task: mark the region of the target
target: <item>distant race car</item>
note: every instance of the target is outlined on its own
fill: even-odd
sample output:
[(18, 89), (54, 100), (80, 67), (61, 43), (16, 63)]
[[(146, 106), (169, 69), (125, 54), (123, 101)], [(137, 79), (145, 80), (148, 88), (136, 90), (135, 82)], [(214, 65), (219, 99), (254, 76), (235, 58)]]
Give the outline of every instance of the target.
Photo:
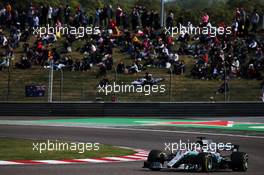
[[(225, 149), (222, 154), (219, 150), (215, 151), (206, 150), (208, 151), (200, 150), (184, 150), (176, 151), (175, 153), (171, 153), (167, 155), (166, 153), (159, 150), (152, 150), (149, 154), (147, 159), (144, 163), (143, 168), (148, 168), (153, 171), (159, 171), (162, 169), (173, 168), (185, 171), (194, 171), (207, 172), (225, 169), (232, 169), (233, 171), (237, 171), (246, 172), (248, 168), (248, 154), (243, 152), (239, 152), (239, 146), (231, 144), (230, 147), (231, 149), (227, 151)], [(196, 143), (200, 144), (202, 146), (206, 144), (210, 144), (215, 143), (210, 140), (207, 140), (203, 137), (199, 137), (199, 139)], [(223, 154), (225, 151), (226, 155)]]
[(149, 85), (154, 85), (158, 84), (163, 81), (164, 81), (164, 78), (153, 78), (150, 80), (148, 82), (146, 78), (140, 78), (136, 80), (131, 83), (132, 85), (137, 86), (142, 85), (140, 86)]

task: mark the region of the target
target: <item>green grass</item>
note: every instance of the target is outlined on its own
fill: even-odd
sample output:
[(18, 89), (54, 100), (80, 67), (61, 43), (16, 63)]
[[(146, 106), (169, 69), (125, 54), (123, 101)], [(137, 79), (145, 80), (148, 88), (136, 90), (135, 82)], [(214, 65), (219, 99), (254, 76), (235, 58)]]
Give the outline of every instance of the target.
[[(65, 71), (64, 74), (63, 91), (62, 100), (67, 101), (94, 101), (97, 97), (101, 97), (106, 101), (110, 101), (113, 94), (106, 96), (97, 93), (97, 85), (101, 78), (96, 79), (97, 68), (94, 68), (86, 72), (73, 72)], [(215, 95), (215, 92), (222, 82), (214, 80), (204, 80), (192, 79), (187, 76), (180, 76), (172, 75), (171, 100), (174, 101), (209, 101), (210, 97), (214, 96), (217, 102), (224, 100), (224, 95), (222, 94)], [(29, 98), (25, 97), (25, 86), (29, 84), (38, 84), (48, 86), (48, 70), (38, 67), (34, 67), (29, 70), (24, 70), (12, 69), (11, 74), (10, 93), (9, 100), (12, 101), (39, 102), (47, 101), (47, 92), (45, 97), (37, 98)], [(261, 92), (260, 87), (261, 82), (256, 80), (235, 79), (230, 81), (230, 91), (227, 98), (231, 101), (260, 101)], [(154, 77), (161, 77), (165, 78), (164, 84), (166, 85), (166, 92), (162, 94), (161, 93), (153, 94), (149, 96), (146, 96), (142, 94), (130, 93), (123, 93), (116, 94), (119, 101), (169, 101), (170, 76), (165, 69), (148, 69), (148, 71), (152, 73)], [(0, 81), (0, 101), (6, 101), (7, 87), (7, 70), (1, 72)], [(117, 82), (126, 84), (130, 84), (133, 80), (144, 76), (144, 72), (134, 75), (117, 75)], [(54, 77), (54, 89), (53, 87), (54, 96), (53, 100), (57, 101), (60, 100), (60, 72), (55, 72)], [(112, 71), (108, 73), (108, 78), (113, 82), (115, 78), (115, 73)], [(131, 60), (126, 60), (127, 64)]]
[[(166, 87), (166, 92), (153, 94), (146, 96), (140, 93), (125, 93), (111, 94), (107, 96), (98, 93), (97, 86), (101, 78), (96, 78), (98, 69), (95, 65), (92, 69), (85, 72), (78, 72), (64, 71), (64, 78), (62, 92), (62, 101), (94, 101), (99, 97), (103, 99), (103, 101), (110, 101), (113, 95), (117, 96), (118, 101), (142, 101), (146, 102), (155, 101), (169, 101), (170, 97), (170, 76), (167, 69), (152, 68), (148, 68), (148, 72), (152, 73), (154, 77), (162, 77), (166, 80), (162, 82)], [(186, 101), (210, 101), (210, 97), (214, 97), (215, 101), (224, 101), (224, 95), (220, 94), (216, 95), (215, 92), (222, 83), (222, 81), (212, 80), (202, 80), (189, 78), (190, 73), (194, 60), (192, 57), (185, 56), (181, 56), (180, 59), (184, 60), (186, 64), (186, 75), (172, 75), (171, 94), (171, 101), (177, 102)], [(30, 102), (48, 102), (47, 91), (45, 97), (37, 98), (31, 98), (25, 97), (25, 86), (31, 84), (44, 85), (48, 88), (48, 81), (49, 71), (39, 66), (34, 66), (28, 70), (22, 70), (11, 68), (11, 76), (9, 101)], [(261, 91), (260, 85), (262, 81), (241, 79), (235, 78), (237, 79), (230, 80), (230, 91), (227, 95), (227, 100), (232, 101), (260, 101)], [(6, 101), (7, 99), (8, 70), (0, 71), (0, 101)], [(124, 61), (126, 65), (131, 65), (133, 61), (129, 56), (120, 52), (118, 48), (113, 51), (114, 67), (118, 64), (120, 60)], [(61, 75), (59, 71), (55, 71), (54, 76), (53, 101), (60, 101), (60, 77)], [(144, 76), (146, 71), (133, 75), (117, 75), (117, 82), (120, 83), (129, 84), (136, 79)], [(72, 53), (68, 54), (74, 59), (82, 59), (83, 55), (76, 51), (76, 48), (80, 47), (84, 41), (77, 41), (74, 44)], [(12, 64), (18, 61), (21, 55), (21, 47), (15, 50), (15, 59)], [(111, 70), (107, 75), (111, 82), (115, 81), (115, 71)], [(33, 38), (31, 38), (29, 43), (33, 44)], [(60, 42), (58, 42), (55, 47), (59, 47)]]
[[(108, 145), (105, 145), (99, 144), (99, 149), (98, 151), (92, 150), (93, 151), (88, 151), (88, 150), (83, 153), (81, 153), (83, 148), (80, 145), (80, 151), (69, 150), (67, 151), (43, 151), (41, 154), (38, 150), (33, 150), (34, 147), (33, 144), (47, 142), (47, 140), (33, 140), (25, 139), (5, 138), (0, 138), (0, 160), (53, 160), (74, 159), (93, 158), (108, 157), (130, 155), (135, 153), (133, 150), (116, 147)], [(59, 140), (50, 141), (50, 142), (57, 143), (65, 143), (66, 141)], [(71, 142), (66, 142), (69, 143)]]

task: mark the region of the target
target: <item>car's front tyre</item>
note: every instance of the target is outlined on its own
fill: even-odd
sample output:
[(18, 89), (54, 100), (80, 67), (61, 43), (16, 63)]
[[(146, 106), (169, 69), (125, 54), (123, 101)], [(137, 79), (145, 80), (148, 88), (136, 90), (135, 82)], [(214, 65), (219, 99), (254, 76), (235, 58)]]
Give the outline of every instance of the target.
[(150, 152), (148, 156), (147, 161), (146, 163), (145, 161), (145, 165), (147, 165), (150, 170), (156, 171), (160, 171), (162, 168), (162, 166), (166, 160), (166, 156), (167, 157), (165, 153), (159, 150), (154, 150), (150, 151)]

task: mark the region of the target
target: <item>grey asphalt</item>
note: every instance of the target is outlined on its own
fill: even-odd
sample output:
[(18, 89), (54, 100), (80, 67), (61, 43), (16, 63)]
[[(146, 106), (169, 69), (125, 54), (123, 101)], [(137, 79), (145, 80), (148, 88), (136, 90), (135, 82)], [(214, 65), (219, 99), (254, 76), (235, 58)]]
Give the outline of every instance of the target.
[[(104, 144), (108, 144), (122, 146), (127, 146), (136, 148), (151, 149), (165, 149), (165, 143), (172, 142), (179, 142), (179, 140), (188, 141), (188, 140), (195, 141), (197, 136), (194, 134), (151, 131), (123, 130), (119, 130), (96, 128), (46, 127), (48, 126), (12, 126), (0, 125), (0, 137), (14, 137), (38, 139), (59, 139), (75, 141), (90, 142), (98, 142)], [(0, 175), (77, 175), (133, 175), (158, 174), (181, 174), (183, 173), (173, 170), (158, 172), (152, 172), (146, 169), (141, 169), (143, 162), (127, 162), (125, 163), (97, 164), (82, 164), (60, 165), (34, 165), (4, 166), (0, 166)], [(228, 174), (248, 174), (252, 175), (259, 174), (263, 174), (264, 156), (263, 150), (264, 142), (264, 138), (249, 138), (226, 136), (220, 136), (200, 135), (208, 137), (220, 142), (230, 142), (241, 145), (241, 151), (244, 151), (248, 153), (250, 159), (248, 172), (244, 173), (236, 173), (229, 171), (216, 172), (217, 175)], [(198, 174), (189, 172), (184, 174)]]

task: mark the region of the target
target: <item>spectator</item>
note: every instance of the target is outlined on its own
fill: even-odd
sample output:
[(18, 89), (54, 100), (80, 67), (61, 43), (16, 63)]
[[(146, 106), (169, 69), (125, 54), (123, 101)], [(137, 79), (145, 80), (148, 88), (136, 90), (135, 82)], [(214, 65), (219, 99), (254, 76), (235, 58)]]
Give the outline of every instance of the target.
[(121, 25), (121, 20), (123, 15), (123, 11), (119, 5), (118, 4), (116, 11), (116, 25), (119, 26)]
[(66, 24), (69, 24), (71, 12), (71, 9), (69, 5), (66, 5), (65, 9), (64, 10), (64, 20)]
[(170, 11), (168, 16), (166, 20), (166, 25), (167, 29), (174, 27), (173, 26), (174, 15), (172, 11)]
[(52, 25), (52, 21), (53, 9), (51, 6), (49, 6), (47, 16), (48, 20), (48, 24), (51, 25)]
[(100, 22), (100, 16), (101, 10), (98, 8), (96, 8), (94, 20), (94, 26), (99, 26)]
[(33, 18), (33, 27), (37, 28), (38, 26), (39, 28), (39, 17), (35, 14)]
[(18, 61), (15, 65), (16, 68), (21, 69), (30, 69), (31, 67), (31, 63), (26, 56), (22, 56), (19, 63)]
[(134, 62), (132, 66), (128, 69), (128, 72), (132, 74), (136, 74), (136, 73), (140, 72), (140, 70), (137, 62)]
[(124, 74), (126, 70), (125, 65), (123, 62), (124, 61), (120, 61), (117, 66), (116, 71), (118, 74)]
[(135, 30), (139, 25), (139, 14), (140, 16), (138, 9), (136, 8), (134, 8), (132, 12), (131, 16), (132, 30)]
[(210, 18), (208, 14), (206, 13), (208, 12), (204, 12), (203, 16), (202, 14), (202, 20), (201, 18), (202, 23), (202, 27), (203, 27), (207, 26), (209, 22), (209, 18)]
[(251, 24), (252, 22), (252, 32), (256, 33), (257, 32), (258, 24), (259, 26), (260, 17), (256, 9), (255, 9), (252, 15)]

